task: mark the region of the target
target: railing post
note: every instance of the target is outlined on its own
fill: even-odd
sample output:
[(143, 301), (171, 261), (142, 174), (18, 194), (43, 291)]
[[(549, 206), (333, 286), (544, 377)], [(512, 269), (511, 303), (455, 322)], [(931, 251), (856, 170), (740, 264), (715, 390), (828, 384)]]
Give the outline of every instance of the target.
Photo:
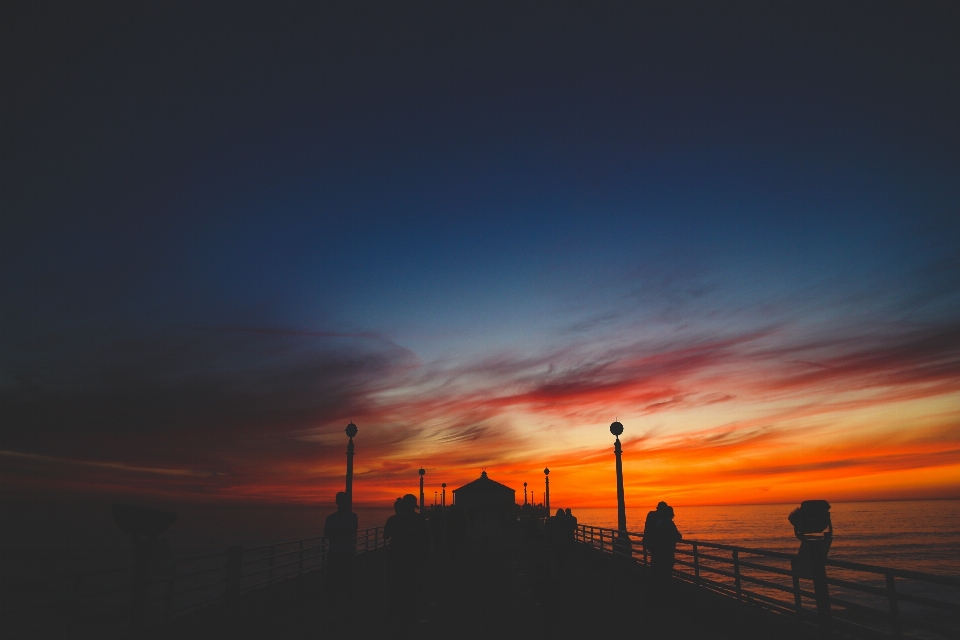
[(791, 558), (791, 568), (793, 588), (795, 608), (798, 618), (801, 623), (803, 622), (803, 610), (798, 569), (798, 562), (796, 558)]
[(895, 638), (902, 638), (902, 626), (900, 616), (898, 600), (895, 583), (895, 578), (893, 574), (889, 572), (885, 574), (889, 604), (891, 624)]
[(299, 542), (298, 569), (298, 577), (302, 577), (303, 563), (303, 554), (304, 546), (302, 538)]
[(269, 559), (268, 580), (272, 581), (274, 574), (274, 568), (273, 570), (275, 559), (275, 547), (271, 545), (269, 549), (270, 555)]
[(734, 569), (735, 583), (736, 593), (738, 602), (742, 600), (741, 577), (740, 571), (739, 554), (738, 550), (734, 549), (732, 553)]
[(604, 537), (604, 530), (602, 527), (600, 530), (600, 548), (601, 552), (605, 552)]
[[(692, 543), (693, 553), (694, 568), (695, 576), (695, 580), (697, 585), (701, 585), (700, 570), (698, 550), (698, 545), (697, 541)], [(646, 558), (646, 552), (644, 552), (645, 560)]]

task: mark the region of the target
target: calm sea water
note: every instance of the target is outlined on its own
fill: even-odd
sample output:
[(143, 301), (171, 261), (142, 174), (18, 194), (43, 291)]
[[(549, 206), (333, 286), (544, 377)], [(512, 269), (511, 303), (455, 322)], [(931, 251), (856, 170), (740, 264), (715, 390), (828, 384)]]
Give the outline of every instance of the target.
[[(73, 504), (53, 505), (4, 504), (0, 525), (0, 579), (4, 585), (53, 577), (67, 577), (86, 572), (128, 567), (132, 561), (132, 544), (112, 523), (109, 504)], [(835, 539), (831, 552), (832, 558), (960, 576), (960, 500), (846, 503), (832, 505)], [(178, 520), (170, 529), (169, 538), (173, 552), (179, 556), (222, 550), (231, 545), (252, 546), (321, 535), (323, 519), (333, 507), (275, 506), (207, 506), (189, 505), (178, 508)], [(677, 507), (675, 521), (686, 538), (793, 552), (798, 546), (786, 517), (796, 505), (753, 505), (713, 507)], [(615, 508), (573, 508), (581, 524), (616, 527)], [(361, 528), (382, 525), (392, 512), (390, 508), (357, 508)], [(647, 509), (628, 509), (628, 529), (641, 532)]]
[[(834, 503), (831, 509), (834, 532), (834, 540), (830, 553), (831, 558), (941, 574), (960, 575), (960, 500)], [(708, 507), (676, 507), (675, 522), (685, 538), (795, 553), (799, 544), (786, 517), (797, 505), (785, 505), (714, 506)], [(574, 510), (580, 523), (617, 528), (616, 509), (584, 509)], [(636, 509), (627, 511), (628, 530), (642, 532), (647, 510)]]

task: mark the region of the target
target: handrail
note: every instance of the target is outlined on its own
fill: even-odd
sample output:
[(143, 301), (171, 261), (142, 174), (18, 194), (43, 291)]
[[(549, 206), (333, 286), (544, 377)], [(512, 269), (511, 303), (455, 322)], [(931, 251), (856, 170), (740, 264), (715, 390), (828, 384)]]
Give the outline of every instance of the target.
[[(956, 577), (839, 560), (826, 559), (825, 568), (865, 573), (871, 577), (857, 581), (845, 573), (843, 577), (827, 575), (826, 583), (849, 591), (827, 595), (826, 600), (839, 608), (833, 611), (833, 618), (846, 632), (859, 637), (884, 637), (901, 638), (908, 633), (915, 635), (918, 630), (928, 630), (949, 637), (960, 638), (960, 592), (956, 593), (957, 602), (899, 590), (896, 586), (897, 579), (915, 583), (960, 588), (960, 578)], [(721, 596), (781, 613), (795, 615), (800, 623), (807, 624), (818, 619), (816, 610), (809, 605), (817, 598), (813, 587), (803, 589), (800, 582), (810, 580), (797, 572), (797, 554), (706, 541), (682, 539), (675, 553), (689, 559), (676, 559), (672, 574), (673, 578), (707, 589)], [(614, 544), (618, 530), (579, 523), (575, 536), (577, 541), (603, 554), (616, 555), (639, 565), (649, 565), (648, 551), (642, 545), (643, 534), (626, 531), (631, 543), (628, 554)], [(770, 558), (789, 562), (789, 567), (779, 567), (742, 559), (741, 554)], [(792, 579), (792, 584), (759, 577), (758, 573)], [(875, 606), (875, 598), (885, 598), (889, 606), (885, 609)], [(727, 578), (727, 583), (704, 577), (703, 572)], [(901, 603), (910, 603), (910, 615), (900, 615)], [(780, 593), (792, 595), (792, 600), (777, 598)], [(745, 585), (755, 585), (767, 591), (752, 590)], [(725, 557), (715, 551), (729, 551), (731, 556)], [(950, 621), (941, 619), (951, 614), (957, 616)], [(920, 618), (928, 611), (932, 619)], [(704, 554), (702, 549), (715, 550)], [(858, 592), (872, 597), (857, 596)]]

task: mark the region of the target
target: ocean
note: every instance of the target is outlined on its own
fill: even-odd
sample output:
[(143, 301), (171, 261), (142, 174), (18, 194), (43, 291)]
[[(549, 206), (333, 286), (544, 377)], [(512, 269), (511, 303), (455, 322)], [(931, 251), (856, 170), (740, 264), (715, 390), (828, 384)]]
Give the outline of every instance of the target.
[[(134, 545), (113, 525), (109, 503), (74, 503), (34, 505), (23, 503), (4, 503), (0, 520), (0, 579), (4, 588), (45, 579), (72, 577), (83, 573), (130, 567)], [(960, 570), (960, 500), (833, 503), (834, 540), (830, 558), (957, 576)], [(241, 505), (187, 505), (177, 508), (178, 519), (168, 532), (173, 555), (183, 557), (239, 545), (253, 546), (322, 535), (323, 520), (333, 507)], [(685, 538), (792, 552), (799, 546), (786, 517), (796, 505), (764, 505), (676, 507), (675, 522)], [(616, 508), (572, 508), (580, 523), (616, 528)], [(361, 528), (383, 525), (393, 508), (356, 508)], [(640, 532), (651, 504), (627, 509), (628, 530)]]

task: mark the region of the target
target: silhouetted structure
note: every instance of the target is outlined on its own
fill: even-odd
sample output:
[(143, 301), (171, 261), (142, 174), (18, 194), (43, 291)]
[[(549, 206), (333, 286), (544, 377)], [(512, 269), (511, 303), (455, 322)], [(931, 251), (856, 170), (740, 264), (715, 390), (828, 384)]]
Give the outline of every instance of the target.
[(419, 494), (420, 498), (419, 503), (420, 508), (423, 509), (425, 505), (424, 488), (424, 482), (425, 470), (421, 467), (418, 472), (420, 478), (419, 483)]
[(623, 425), (618, 421), (614, 421), (610, 426), (610, 431), (615, 437), (615, 441), (614, 450), (616, 462), (617, 495), (618, 503), (618, 532), (616, 544), (619, 551), (625, 555), (632, 554), (630, 538), (627, 532), (624, 490), (623, 483), (622, 460), (622, 450), (619, 435), (623, 433), (624, 429)]
[(544, 502), (548, 515), (550, 511), (550, 505), (549, 482), (549, 475), (550, 471), (548, 467), (544, 469), (545, 479), (545, 483)]
[(352, 512), (353, 478), (354, 445), (353, 438), (358, 433), (358, 428), (354, 423), (350, 422), (345, 428), (345, 432), (348, 436), (349, 440), (346, 454), (347, 458), (346, 481), (346, 485), (345, 490), (347, 502), (347, 510)]
[(512, 513), (516, 509), (515, 496), (515, 490), (489, 478), (486, 471), (482, 471), (480, 478), (453, 490), (455, 498), (455, 503), (460, 510), (469, 512), (476, 511), (491, 512), (495, 511)]

